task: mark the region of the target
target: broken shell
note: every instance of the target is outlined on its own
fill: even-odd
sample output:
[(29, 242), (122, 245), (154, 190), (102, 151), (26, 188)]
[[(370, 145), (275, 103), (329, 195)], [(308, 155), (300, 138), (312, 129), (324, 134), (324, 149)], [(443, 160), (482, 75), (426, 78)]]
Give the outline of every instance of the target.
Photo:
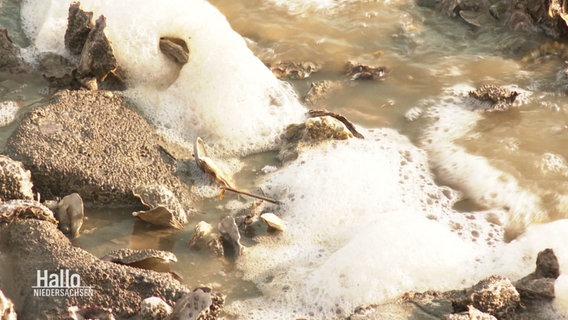
[(232, 183), (230, 181), (227, 174), (220, 167), (216, 165), (212, 159), (208, 157), (205, 149), (203, 140), (198, 136), (194, 145), (194, 156), (198, 167), (204, 172), (212, 176), (214, 180), (223, 186), (231, 187)]
[(201, 221), (195, 226), (193, 235), (189, 242), (189, 247), (193, 247), (197, 242), (197, 241), (211, 233), (213, 227), (208, 223), (204, 221)]
[(139, 186), (133, 190), (133, 194), (140, 199), (143, 204), (150, 208), (150, 210), (144, 211), (133, 212), (133, 216), (137, 217), (144, 221), (160, 226), (171, 227), (178, 229), (182, 228), (184, 223), (187, 223), (187, 212), (183, 208), (178, 199), (169, 189), (162, 185), (152, 185), (148, 186)]
[(167, 208), (160, 206), (150, 210), (144, 211), (133, 212), (132, 215), (144, 221), (152, 224), (158, 226), (167, 227), (171, 227), (177, 229), (182, 229), (183, 225), (177, 220), (175, 215)]
[(286, 228), (285, 223), (281, 218), (272, 213), (265, 213), (260, 216), (260, 217), (267, 225), (279, 231), (285, 231)]
[(154, 270), (159, 266), (173, 262), (177, 262), (177, 257), (171, 252), (153, 249), (134, 250), (127, 248), (115, 250), (102, 257), (101, 260), (107, 261), (139, 268), (143, 269)]
[[(73, 193), (62, 198), (57, 204), (53, 210), (56, 218), (59, 222), (59, 229), (64, 233), (69, 234), (73, 238), (78, 237), (84, 218), (84, 208), (82, 199), (78, 193)], [(49, 205), (54, 206), (51, 201)]]
[(54, 216), (54, 215), (50, 209), (38, 202), (33, 200), (10, 200), (5, 202), (0, 202), (0, 226), (3, 224), (7, 224), (15, 220), (26, 219), (35, 219), (48, 221), (57, 225), (57, 221)]
[(237, 226), (234, 218), (230, 216), (225, 216), (218, 225), (219, 232), (221, 233), (223, 242), (225, 246), (232, 247), (234, 251), (234, 256), (241, 256), (244, 250), (244, 246), (240, 242), (241, 237)]

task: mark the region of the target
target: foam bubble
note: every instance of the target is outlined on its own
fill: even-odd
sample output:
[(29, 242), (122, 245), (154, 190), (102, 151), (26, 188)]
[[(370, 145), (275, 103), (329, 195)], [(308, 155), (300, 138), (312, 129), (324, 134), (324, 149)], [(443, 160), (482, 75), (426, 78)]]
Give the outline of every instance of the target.
[[(474, 229), (483, 234), (490, 223), (483, 219), (471, 219), (451, 209), (459, 195), (448, 188), (436, 186), (428, 169), (425, 154), (396, 132), (388, 129), (377, 129), (372, 132), (365, 132), (365, 140), (356, 139), (340, 142), (329, 142), (304, 151), (295, 161), (269, 175), (263, 188), (285, 203), (280, 214), (287, 223), (287, 230), (276, 239), (269, 237), (256, 239), (262, 244), (254, 246), (238, 263), (245, 272), (245, 278), (254, 281), (263, 292), (263, 298), (238, 302), (230, 307), (238, 312), (247, 310), (247, 319), (283, 319), (298, 316), (321, 318), (345, 317), (359, 304), (378, 303), (408, 290), (455, 289), (475, 280), (473, 275), (474, 258), (487, 244), (473, 241), (469, 234), (459, 234), (459, 230)], [(456, 274), (456, 268), (464, 271)]]
[(2, 101), (4, 102), (0, 102), (0, 127), (2, 127), (7, 125), (11, 123), (15, 120), (17, 113), (19, 109), (19, 105), (16, 102), (12, 101)]
[[(156, 6), (154, 2), (129, 0), (122, 1), (100, 0), (86, 0), (81, 2), (83, 9), (94, 12), (96, 17), (102, 13), (107, 19), (106, 33), (112, 43), (117, 60), (127, 76), (130, 88), (126, 93), (153, 122), (185, 140), (193, 141), (199, 135), (210, 143), (218, 145), (228, 152), (243, 154), (269, 149), (274, 146), (274, 138), (288, 123), (301, 121), (305, 110), (299, 103), (290, 86), (276, 79), (270, 71), (248, 48), (242, 37), (232, 30), (224, 16), (206, 1), (171, 0)], [(23, 5), (24, 28), (39, 51), (53, 51), (64, 53), (63, 44), (69, 1), (26, 0)], [(177, 37), (186, 40), (190, 49), (190, 60), (180, 69), (159, 51), (159, 39), (164, 36)]]

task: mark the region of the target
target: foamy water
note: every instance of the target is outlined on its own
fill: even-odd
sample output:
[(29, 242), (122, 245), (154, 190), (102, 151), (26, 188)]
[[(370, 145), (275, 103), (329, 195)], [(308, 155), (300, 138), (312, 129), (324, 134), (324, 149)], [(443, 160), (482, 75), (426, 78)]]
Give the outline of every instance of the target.
[[(367, 138), (325, 143), (303, 151), (297, 159), (281, 168), (268, 170), (256, 184), (283, 202), (278, 214), (288, 223), (286, 233), (257, 237), (258, 244), (249, 248), (237, 262), (244, 278), (253, 281), (263, 293), (261, 297), (233, 302), (227, 309), (243, 319), (289, 319), (296, 316), (324, 319), (347, 317), (358, 305), (384, 302), (409, 290), (446, 290), (466, 287), (495, 272), (516, 279), (532, 271), (537, 252), (551, 246), (559, 257), (561, 270), (568, 270), (568, 250), (565, 245), (568, 220), (563, 219), (540, 225), (535, 224), (565, 216), (568, 200), (539, 184), (540, 174), (557, 179), (567, 176), (566, 158), (555, 149), (538, 151), (530, 166), (535, 177), (527, 177), (519, 170), (507, 170), (487, 157), (471, 151), (463, 143), (486, 134), (478, 128), (488, 118), (470, 109), (462, 98), (471, 86), (463, 84), (433, 95), (420, 107), (423, 113), (411, 118), (420, 125), (416, 144), (393, 128), (361, 128)], [(90, 0), (81, 2), (83, 8), (107, 16), (107, 34), (112, 42), (118, 60), (128, 77), (129, 89), (126, 93), (161, 130), (188, 145), (199, 135), (222, 155), (244, 155), (273, 148), (278, 136), (287, 124), (301, 122), (306, 109), (298, 102), (295, 91), (286, 83), (279, 81), (247, 47), (242, 37), (232, 30), (224, 16), (207, 2), (174, 0), (168, 2)], [(22, 12), (25, 32), (34, 42), (28, 53), (51, 51), (66, 54), (63, 44), (69, 1), (24, 0)], [(160, 53), (157, 43), (162, 35), (186, 39), (190, 48), (190, 61), (180, 69)], [(348, 6), (344, 1), (275, 1), (275, 5), (295, 12), (305, 10), (323, 10), (337, 5)], [(406, 89), (421, 93), (421, 86), (442, 86), (435, 81), (423, 83), (405, 75), (404, 70), (393, 74), (394, 82), (405, 80)], [(568, 277), (564, 274), (557, 282), (557, 308), (568, 311)], [(452, 208), (462, 197), (474, 203), (484, 211), (460, 212)], [(466, 77), (464, 71), (477, 65), (475, 60), (459, 67), (447, 66), (453, 72), (448, 77)], [(515, 137), (506, 137), (504, 146), (512, 155), (523, 147)], [(519, 68), (514, 62), (508, 62), (504, 69), (495, 71), (498, 76)], [(503, 241), (504, 232), (523, 233), (509, 244)], [(429, 71), (424, 73), (441, 77), (448, 72)], [(361, 107), (362, 115), (379, 112)], [(385, 90), (368, 84), (362, 89)], [(552, 208), (547, 203), (551, 197), (556, 201)], [(350, 46), (342, 38), (340, 48)], [(519, 135), (526, 129), (518, 125)], [(415, 24), (404, 28), (414, 31)], [(392, 104), (400, 104), (403, 96)]]

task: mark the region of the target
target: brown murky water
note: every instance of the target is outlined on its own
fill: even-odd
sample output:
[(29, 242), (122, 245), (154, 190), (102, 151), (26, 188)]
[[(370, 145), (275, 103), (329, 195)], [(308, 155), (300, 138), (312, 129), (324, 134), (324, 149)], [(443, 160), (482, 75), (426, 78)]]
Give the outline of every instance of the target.
[[(444, 17), (433, 11), (419, 7), (411, 1), (358, 1), (320, 10), (314, 8), (289, 10), (270, 1), (251, 0), (241, 1), (213, 0), (213, 4), (223, 12), (235, 30), (249, 40), (250, 47), (263, 61), (270, 62), (281, 60), (312, 61), (322, 65), (322, 70), (308, 79), (291, 81), (299, 96), (303, 97), (311, 81), (324, 80), (345, 81), (344, 68), (347, 61), (355, 61), (388, 67), (390, 71), (385, 81), (345, 82), (344, 88), (333, 93), (325, 102), (326, 108), (345, 115), (353, 121), (365, 127), (391, 127), (410, 137), (413, 142), (420, 144), (422, 136), (437, 120), (426, 116), (410, 122), (404, 116), (410, 108), (421, 107), (424, 111), (447, 100), (447, 89), (457, 85), (478, 86), (482, 84), (513, 85), (527, 92), (525, 102), (514, 112), (482, 115), (469, 131), (450, 139), (471, 155), (481, 157), (497, 169), (516, 178), (519, 186), (540, 198), (545, 217), (531, 220), (538, 221), (567, 217), (568, 200), (564, 195), (568, 193), (568, 121), (565, 84), (557, 75), (564, 62), (554, 58), (528, 64), (520, 64), (520, 57), (543, 39), (536, 35), (513, 34), (496, 25), (489, 25), (475, 30), (462, 22)], [(88, 209), (83, 234), (74, 242), (99, 257), (116, 248), (154, 248), (173, 251), (180, 261), (171, 267), (191, 286), (206, 284), (221, 288), (231, 300), (260, 294), (252, 284), (241, 280), (231, 261), (213, 257), (205, 250), (197, 251), (186, 248), (194, 226), (200, 219), (216, 224), (224, 214), (223, 205), (236, 197), (228, 196), (223, 202), (216, 199), (204, 200), (200, 208), (201, 214), (182, 230), (176, 231), (155, 229), (139, 222), (130, 215), (133, 209)], [(16, 101), (21, 107), (18, 117), (45, 97), (45, 84), (39, 76), (13, 76), (0, 73), (0, 101)], [(11, 30), (15, 41), (23, 46), (27, 43), (18, 27), (17, 11), (12, 1), (3, 0), (0, 24)], [(269, 154), (244, 159), (245, 165), (238, 178), (245, 187), (252, 187), (258, 168), (268, 163), (273, 155)], [(437, 179), (458, 189), (474, 188), (463, 182), (466, 176), (450, 177), (439, 174)], [(0, 129), (0, 149), (16, 125), (17, 121)], [(475, 192), (466, 193), (466, 200), (475, 205)], [(442, 163), (433, 163), (434, 168), (444, 167)]]

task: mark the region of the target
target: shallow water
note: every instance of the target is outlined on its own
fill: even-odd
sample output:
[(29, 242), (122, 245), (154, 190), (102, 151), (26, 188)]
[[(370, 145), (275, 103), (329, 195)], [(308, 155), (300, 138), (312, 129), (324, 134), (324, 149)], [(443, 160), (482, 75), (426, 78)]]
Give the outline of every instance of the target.
[[(133, 219), (130, 209), (88, 209), (83, 233), (75, 243), (100, 257), (112, 249), (124, 247), (172, 250), (180, 260), (171, 267), (191, 286), (211, 284), (228, 295), (228, 301), (245, 300), (235, 310), (252, 309), (269, 301), (284, 316), (301, 316), (319, 309), (310, 305), (297, 305), (293, 313), (283, 309), (307, 296), (331, 300), (338, 298), (345, 314), (359, 303), (379, 302), (411, 289), (454, 289), (485, 275), (490, 269), (500, 270), (511, 276), (519, 276), (533, 267), (528, 262), (543, 248), (523, 238), (498, 248), (469, 242), (464, 236), (401, 209), (401, 202), (379, 202), (393, 185), (402, 184), (401, 193), (418, 190), (414, 200), (393, 192), (393, 199), (402, 198), (410, 207), (439, 214), (439, 222), (465, 211), (506, 209), (504, 224), (514, 237), (532, 225), (568, 217), (568, 123), (565, 83), (557, 74), (564, 63), (554, 58), (528, 64), (520, 63), (520, 57), (542, 40), (538, 35), (514, 34), (494, 24), (475, 29), (408, 1), (215, 1), (210, 1), (225, 16), (234, 30), (245, 38), (252, 51), (266, 63), (282, 60), (307, 60), (322, 64), (322, 70), (308, 79), (289, 81), (300, 99), (314, 80), (341, 80), (345, 87), (326, 98), (324, 107), (344, 115), (362, 127), (377, 131), (370, 136), (380, 136), (382, 127), (394, 129), (410, 140), (386, 131), (383, 142), (394, 154), (403, 149), (415, 156), (418, 169), (408, 169), (403, 183), (388, 175), (398, 160), (382, 153), (379, 142), (353, 142), (348, 151), (340, 144), (309, 152), (303, 165), (285, 167), (286, 173), (262, 174), (261, 167), (278, 164), (272, 152), (240, 158), (239, 186), (252, 190), (262, 184), (267, 191), (286, 198), (282, 213), (292, 226), (291, 236), (274, 237), (261, 230), (258, 249), (250, 238), (245, 241), (253, 253), (236, 267), (233, 261), (215, 258), (206, 252), (186, 249), (194, 225), (202, 219), (215, 225), (228, 211), (224, 205), (237, 198), (230, 194), (224, 201), (205, 199), (199, 206), (200, 214), (181, 231), (165, 231), (149, 227)], [(193, 103), (231, 104), (251, 116), (253, 129), (263, 120), (270, 129), (260, 128), (263, 136), (256, 141), (251, 128), (242, 129), (237, 122), (249, 120), (232, 113), (226, 115), (234, 126), (236, 135), (204, 125), (185, 136), (175, 132), (184, 125), (166, 121), (179, 118), (148, 115), (167, 128), (163, 130), (190, 145), (192, 135), (209, 135), (214, 145), (223, 146), (222, 137), (241, 147), (258, 143), (257, 151), (265, 150), (284, 120), (295, 122), (299, 108), (293, 101), (286, 105), (290, 111), (281, 116), (263, 112), (255, 104), (262, 96), (240, 101), (239, 86), (231, 87), (233, 74), (248, 93), (265, 90), (264, 83), (251, 83), (234, 66), (244, 64), (261, 80), (270, 76), (241, 49), (233, 61), (205, 61), (212, 72), (226, 78), (227, 93), (218, 101), (205, 94)], [(192, 74), (183, 74), (167, 89), (135, 80), (129, 95), (148, 114), (147, 106), (157, 101), (174, 107), (191, 99), (181, 94), (189, 90), (203, 90), (219, 80), (215, 74), (192, 80), (192, 89), (185, 87)], [(502, 113), (480, 114), (469, 110), (464, 102), (467, 91), (485, 83), (514, 86), (521, 93), (517, 109)], [(45, 84), (40, 78), (0, 75), (0, 101), (16, 101), (21, 107), (16, 118), (46, 96)], [(390, 71), (385, 81), (348, 82), (343, 72), (347, 60), (386, 66)], [(420, 192), (443, 192), (429, 186), (430, 179), (420, 166), (429, 166), (435, 182), (463, 192), (463, 197), (435, 205), (419, 202)], [(532, 228), (526, 238), (543, 238), (538, 244), (554, 247), (563, 262), (568, 255), (559, 235), (549, 230), (564, 230), (563, 223)], [(358, 257), (372, 257), (356, 266), (354, 273), (375, 275), (384, 282), (368, 284), (368, 292), (378, 292), (362, 297), (346, 289), (362, 282), (354, 275), (345, 275), (351, 251)], [(3, 0), (0, 24), (8, 28), (18, 44), (27, 45), (13, 1)], [(394, 241), (404, 250), (427, 252), (415, 262), (404, 257), (391, 262), (402, 270), (399, 275), (374, 265), (401, 253), (386, 248)], [(478, 265), (442, 284), (437, 278), (471, 258), (467, 253), (494, 262)], [(37, 50), (59, 50), (57, 45), (49, 49), (50, 31), (58, 29), (57, 18), (51, 26), (27, 27), (28, 35), (39, 29)], [(140, 58), (129, 66), (138, 75), (150, 69), (142, 63), (148, 58), (116, 40), (120, 54)], [(194, 28), (179, 16), (166, 25), (157, 17), (155, 24), (172, 33)], [(101, 1), (86, 1), (106, 14), (118, 16), (124, 8)], [(181, 118), (196, 115), (202, 121), (220, 116), (191, 108), (192, 114), (181, 113)], [(425, 241), (403, 236), (407, 233), (418, 234), (443, 249), (421, 247)], [(368, 242), (383, 244), (381, 254), (362, 250)], [(418, 106), (423, 116), (410, 122), (404, 114)], [(0, 148), (15, 125), (0, 127)], [(242, 44), (220, 32), (217, 40), (242, 48)], [(271, 274), (270, 269), (282, 271), (300, 265), (302, 269), (285, 276)], [(338, 148), (345, 159), (324, 170)], [(52, 1), (47, 16), (65, 17), (66, 11), (60, 12)], [(132, 46), (146, 39), (133, 30)], [(167, 70), (156, 75), (157, 80), (171, 79)], [(330, 287), (314, 293), (313, 288), (328, 282)], [(151, 12), (152, 2), (135, 2)], [(426, 264), (431, 270), (412, 278)], [(319, 179), (338, 188), (317, 186)], [(458, 250), (466, 255), (446, 260)], [(278, 288), (288, 286), (295, 288), (282, 294)], [(438, 235), (422, 231), (429, 228), (438, 231)], [(349, 159), (349, 152), (359, 155), (359, 159)], [(246, 298), (261, 297), (249, 305)], [(309, 258), (316, 262), (305, 265), (301, 262)], [(258, 318), (268, 317), (261, 312), (253, 314)], [(33, 0), (23, 2), (33, 9)], [(316, 229), (314, 238), (305, 235)], [(314, 223), (302, 226), (302, 219)], [(211, 24), (220, 24), (213, 15)], [(454, 201), (457, 212), (450, 211)], [(165, 9), (162, 16), (173, 13)], [(429, 264), (436, 258), (440, 264)], [(239, 135), (247, 138), (237, 142)], [(374, 218), (379, 213), (384, 220)]]

